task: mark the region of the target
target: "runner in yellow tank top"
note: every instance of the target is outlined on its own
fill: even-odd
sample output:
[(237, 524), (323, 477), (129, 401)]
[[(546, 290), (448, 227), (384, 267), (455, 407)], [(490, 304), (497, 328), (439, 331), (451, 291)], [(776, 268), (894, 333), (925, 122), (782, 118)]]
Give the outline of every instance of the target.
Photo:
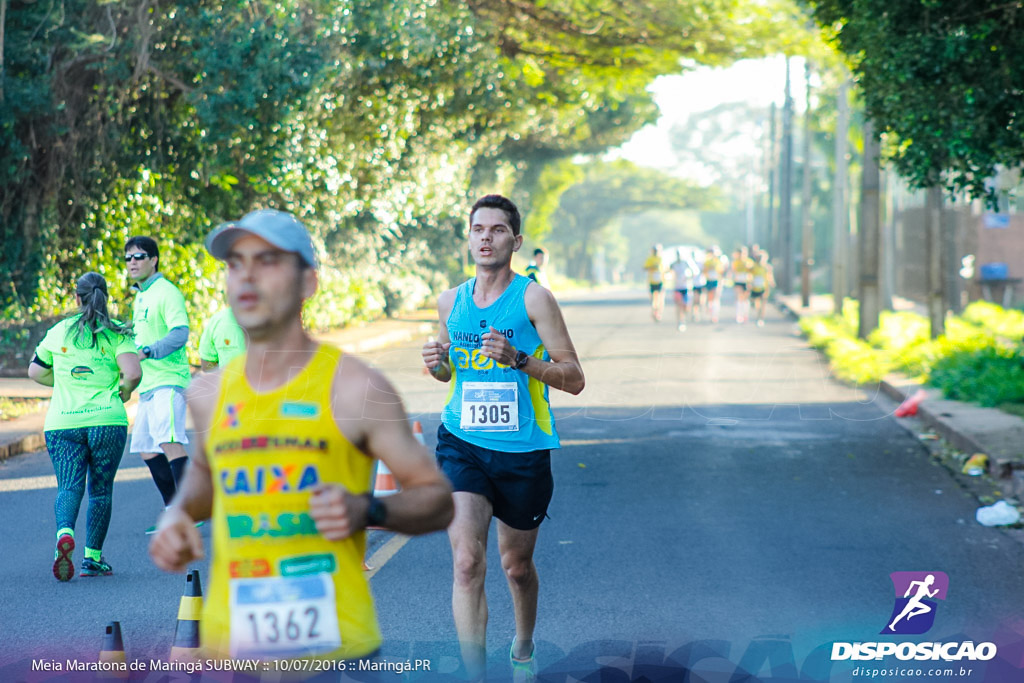
[[(180, 571), (203, 554), (202, 540), (192, 523), (211, 517), (213, 530), (210, 586), (202, 614), (201, 647), (210, 657), (351, 659), (373, 654), (381, 640), (368, 583), (361, 570), (368, 523), (412, 535), (446, 528), (452, 516), (451, 489), (429, 455), (412, 434), (401, 401), (386, 379), (357, 359), (311, 339), (301, 325), (301, 306), (316, 290), (315, 254), (304, 226), (288, 214), (262, 210), (219, 228), (207, 238), (207, 249), (228, 263), (228, 295), (236, 318), (250, 338), (248, 352), (224, 368), (198, 377), (189, 389), (189, 406), (196, 424), (197, 453), (178, 495), (163, 516), (149, 551), (156, 565), (168, 571)], [(380, 458), (394, 474), (403, 490), (381, 501), (368, 492), (374, 458)]]

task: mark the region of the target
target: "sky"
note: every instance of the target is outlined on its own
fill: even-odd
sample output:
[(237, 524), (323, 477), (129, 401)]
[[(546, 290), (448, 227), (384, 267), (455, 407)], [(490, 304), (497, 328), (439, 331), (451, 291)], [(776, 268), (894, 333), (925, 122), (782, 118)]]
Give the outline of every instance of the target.
[[(646, 126), (635, 133), (629, 141), (611, 154), (611, 158), (624, 158), (635, 163), (701, 181), (699, 168), (680, 166), (673, 155), (665, 151), (670, 150), (669, 133), (672, 126), (699, 112), (706, 111), (726, 102), (748, 101), (756, 105), (767, 105), (774, 101), (781, 107), (784, 93), (785, 73), (785, 58), (780, 56), (773, 58), (741, 61), (729, 67), (721, 68), (700, 67), (687, 73), (659, 77), (649, 87), (662, 114), (656, 124)], [(802, 59), (793, 59), (791, 63), (792, 87), (795, 107), (798, 111), (803, 109), (804, 80)], [(736, 147), (735, 154), (748, 157), (756, 153), (754, 140), (745, 148)]]

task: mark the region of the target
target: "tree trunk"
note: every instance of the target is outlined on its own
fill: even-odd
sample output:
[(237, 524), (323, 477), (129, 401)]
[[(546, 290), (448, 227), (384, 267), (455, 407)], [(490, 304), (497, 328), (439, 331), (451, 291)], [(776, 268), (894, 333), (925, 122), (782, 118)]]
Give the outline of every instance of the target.
[(812, 167), (811, 162), (811, 128), (810, 124), (811, 116), (810, 108), (811, 90), (811, 67), (808, 61), (805, 66), (806, 98), (803, 125), (803, 138), (802, 142), (803, 160), (803, 170), (801, 197), (801, 296), (802, 306), (807, 309), (810, 305), (811, 289), (811, 270), (814, 264), (814, 239), (813, 220), (811, 214)]
[(880, 172), (879, 163), (880, 147), (871, 119), (865, 119), (864, 130), (864, 152), (861, 191), (861, 209), (859, 233), (860, 257), (859, 297), (860, 307), (858, 337), (865, 340), (870, 333), (878, 327), (880, 312), (879, 268), (880, 254), (880, 201), (879, 190)]
[(777, 143), (776, 106), (774, 102), (770, 104), (769, 117), (769, 147), (765, 164), (768, 183), (768, 191), (766, 217), (763, 222), (765, 232), (761, 239), (762, 243), (772, 252), (776, 252), (777, 234), (775, 215), (775, 203), (777, 164)]
[(943, 293), (944, 311), (950, 311), (956, 314), (960, 313), (962, 308), (959, 271), (960, 267), (960, 252), (958, 246), (958, 230), (960, 223), (960, 214), (954, 211), (943, 212), (942, 223), (943, 246), (942, 251), (942, 267), (944, 275), (944, 289)]
[(926, 208), (927, 289), (928, 293), (927, 302), (931, 338), (936, 338), (944, 333), (945, 307), (943, 293), (944, 289), (942, 263), (942, 215), (943, 195), (940, 185), (935, 185), (927, 189)]
[(782, 167), (780, 181), (780, 217), (779, 221), (780, 241), (780, 252), (776, 256), (781, 266), (780, 282), (777, 283), (782, 293), (787, 295), (792, 293), (793, 266), (792, 237), (792, 164), (793, 160), (792, 137), (793, 102), (790, 91), (791, 82), (790, 75), (790, 62), (787, 56), (783, 116)]
[(837, 124), (835, 134), (835, 175), (833, 191), (833, 245), (832, 286), (835, 314), (841, 314), (843, 302), (847, 294), (847, 250), (849, 235), (847, 219), (848, 151), (848, 137), (849, 115), (848, 94), (849, 80), (845, 78), (839, 87)]

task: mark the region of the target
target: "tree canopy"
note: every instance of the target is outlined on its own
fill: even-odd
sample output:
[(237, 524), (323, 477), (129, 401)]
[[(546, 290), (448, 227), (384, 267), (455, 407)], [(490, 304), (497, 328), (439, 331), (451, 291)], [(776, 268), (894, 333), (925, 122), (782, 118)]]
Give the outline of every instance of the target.
[(1020, 3), (1001, 0), (807, 0), (819, 22), (833, 30), (839, 46), (849, 57), (871, 118), (880, 132), (889, 135), (887, 154), (898, 172), (914, 187), (923, 188), (944, 182), (951, 191), (965, 191), (978, 198), (990, 190), (985, 183), (1001, 166), (1016, 168), (1024, 162), (1024, 49), (1018, 31), (1024, 24), (1024, 12)]
[(523, 205), (552, 208), (542, 193), (565, 187), (544, 174), (549, 165), (620, 144), (657, 113), (644, 86), (659, 74), (678, 71), (683, 62), (723, 64), (735, 58), (772, 52), (799, 34), (799, 18), (791, 0), (646, 0), (630, 3), (571, 0), (441, 2), (437, 0), (200, 0), (107, 2), (103, 0), (0, 0), (0, 240), (0, 310), (9, 318), (59, 309), (73, 277), (89, 268), (120, 279), (120, 249), (129, 234), (154, 234), (168, 252), (160, 263), (185, 285), (190, 302), (207, 313), (218, 297), (216, 266), (202, 251), (201, 238), (214, 224), (263, 205), (291, 210), (310, 226), (324, 249), (326, 303), (312, 307), (318, 324), (337, 324), (356, 314), (397, 305), (413, 280), (431, 288), (457, 269), (466, 208), (478, 191), (513, 191)]

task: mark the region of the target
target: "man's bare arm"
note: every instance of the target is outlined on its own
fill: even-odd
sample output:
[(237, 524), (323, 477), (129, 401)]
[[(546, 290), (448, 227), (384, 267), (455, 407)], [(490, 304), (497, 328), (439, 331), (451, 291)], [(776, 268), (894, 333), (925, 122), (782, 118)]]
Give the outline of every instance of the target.
[(443, 382), (449, 382), (452, 376), (448, 352), (451, 343), (447, 326), (447, 320), (454, 304), (456, 289), (444, 291), (438, 298), (438, 311), (439, 325), (437, 339), (428, 341), (422, 349), (422, 354), (425, 365), (433, 377)]
[[(420, 534), (443, 529), (450, 523), (454, 512), (450, 484), (438, 469), (433, 457), (414, 437), (400, 397), (382, 373), (370, 368), (357, 358), (347, 355), (340, 364), (335, 381), (334, 417), (341, 431), (368, 455), (381, 460), (393, 474), (401, 488), (400, 492), (381, 499), (386, 508), (386, 528), (406, 534)], [(345, 495), (336, 488), (330, 492), (331, 513), (326, 505), (318, 508), (321, 514), (314, 515), (319, 531), (329, 538), (342, 538), (365, 527), (369, 500), (366, 496)]]
[(582, 391), (585, 385), (585, 378), (582, 367), (557, 302), (550, 291), (542, 287), (530, 285), (527, 289), (525, 296), (527, 312), (537, 331), (552, 362), (546, 362), (533, 358), (521, 369), (530, 376), (554, 388), (576, 395)]

